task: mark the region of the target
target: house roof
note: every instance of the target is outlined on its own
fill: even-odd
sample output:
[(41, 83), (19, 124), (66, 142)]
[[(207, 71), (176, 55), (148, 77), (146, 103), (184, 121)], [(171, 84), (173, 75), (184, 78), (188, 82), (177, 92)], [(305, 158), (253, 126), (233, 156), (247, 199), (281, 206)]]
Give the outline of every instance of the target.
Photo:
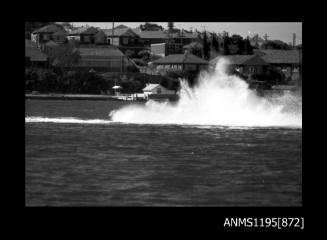
[(125, 55), (117, 48), (113, 47), (108, 47), (106, 48), (78, 48), (79, 54), (80, 52), (81, 57), (86, 56), (90, 56), (115, 57), (121, 57)]
[(146, 39), (150, 38), (151, 39), (163, 39), (161, 38), (165, 39), (168, 38), (168, 33), (167, 33), (163, 31), (141, 31), (138, 33), (141, 38)]
[(163, 58), (153, 61), (153, 64), (158, 64), (156, 65), (165, 64), (180, 64), (184, 63), (193, 64), (208, 64), (208, 61), (207, 61), (192, 54), (188, 53), (189, 54), (175, 54), (169, 55)]
[(261, 56), (262, 59), (269, 63), (276, 64), (299, 64), (302, 60), (302, 51), (300, 50), (260, 50), (264, 55)]
[(64, 31), (66, 32), (63, 26), (56, 24), (49, 24), (51, 25), (47, 25), (33, 32), (34, 33), (54, 33), (60, 30), (60, 31)]
[(190, 42), (192, 43), (183, 46), (183, 49), (187, 49), (197, 47), (198, 48), (202, 48), (202, 44), (198, 42)]
[(36, 43), (28, 39), (25, 39), (25, 47), (35, 47), (36, 48), (37, 47)]
[(172, 34), (173, 38), (190, 38), (194, 39), (197, 38), (197, 35), (193, 33), (189, 33), (184, 31), (185, 32), (178, 33), (174, 33)]
[(85, 31), (90, 27), (86, 26), (83, 26), (81, 27), (80, 27), (76, 29), (75, 29), (68, 33), (70, 34), (67, 35), (77, 35)]
[(83, 26), (81, 27), (80, 27), (68, 33), (68, 35), (72, 35), (89, 34), (95, 34), (100, 30), (96, 28), (91, 26)]
[(56, 31), (53, 35), (53, 36), (60, 35), (66, 36), (67, 35), (67, 31), (65, 30), (59, 29), (61, 30)]
[(99, 29), (94, 27), (90, 27), (88, 28), (84, 31), (80, 34), (96, 34), (99, 30)]
[(248, 40), (252, 41), (257, 42), (255, 41), (260, 42), (264, 42), (265, 40), (258, 35), (256, 35), (252, 37)]
[(163, 87), (164, 89), (164, 87), (159, 84), (147, 84), (145, 88), (143, 88), (143, 91), (152, 91), (159, 86)]
[(226, 56), (219, 56), (215, 58), (210, 61), (210, 64), (215, 64), (222, 58), (226, 59), (232, 64), (236, 65), (240, 65), (261, 66), (267, 65), (269, 64), (260, 57), (261, 56), (253, 55), (228, 55)]
[[(131, 29), (129, 28), (117, 28), (119, 29), (114, 28), (114, 36), (120, 36), (124, 35), (131, 36), (139, 36), (138, 34)], [(112, 36), (112, 29), (103, 29), (103, 30), (107, 37), (108, 36)]]
[(27, 46), (25, 46), (25, 57), (31, 58), (30, 59), (30, 61), (47, 61), (47, 55), (45, 55), (45, 54), (41, 52), (41, 50), (35, 47)]
[(48, 46), (52, 46), (55, 47), (60, 45), (58, 44), (52, 40), (51, 40), (44, 45)]
[[(141, 38), (148, 39), (165, 39), (169, 38), (169, 35), (167, 31), (142, 31), (139, 29), (135, 29), (135, 32), (137, 32)], [(181, 33), (172, 33), (170, 36), (173, 38), (197, 38), (197, 37), (194, 33), (190, 33), (185, 32)]]
[(103, 30), (98, 31), (95, 35), (95, 41), (98, 42), (106, 42), (106, 36)]
[(117, 29), (128, 28), (128, 26), (121, 24), (117, 26), (113, 29)]

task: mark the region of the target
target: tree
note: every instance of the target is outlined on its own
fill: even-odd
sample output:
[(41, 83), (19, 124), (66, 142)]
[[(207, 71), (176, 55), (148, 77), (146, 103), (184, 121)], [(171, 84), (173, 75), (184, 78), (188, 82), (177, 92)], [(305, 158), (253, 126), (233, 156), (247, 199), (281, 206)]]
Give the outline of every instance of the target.
[(54, 24), (54, 22), (25, 22), (25, 38), (30, 39), (31, 39), (31, 33), (43, 27), (44, 26), (51, 24)]
[(193, 42), (188, 45), (188, 49), (189, 53), (190, 53), (197, 56), (201, 58), (203, 57), (202, 51), (202, 47), (203, 48), (201, 43), (197, 42)]
[(150, 55), (150, 51), (148, 50), (142, 50), (140, 51), (139, 51), (137, 55), (145, 60), (148, 59), (149, 59)]
[(159, 25), (155, 24), (152, 24), (147, 22), (143, 25), (140, 25), (140, 29), (143, 31), (163, 31), (163, 27)]
[(229, 47), (230, 41), (229, 37), (226, 35), (225, 35), (223, 39), (223, 49), (224, 55), (230, 55)]
[(125, 56), (129, 58), (132, 58), (135, 54), (135, 52), (133, 50), (127, 49), (125, 53)]
[(214, 33), (213, 35), (212, 33), (212, 38), (211, 42), (212, 44), (212, 48), (217, 52), (219, 52), (219, 47), (218, 36)]
[(66, 30), (71, 31), (75, 29), (71, 23), (69, 22), (62, 22), (61, 24), (64, 28)]
[(70, 68), (80, 60), (80, 56), (79, 52), (75, 46), (73, 42), (68, 42), (68, 43), (60, 45), (54, 49), (49, 56), (51, 64), (61, 69), (63, 74), (64, 67), (65, 68)]
[(276, 49), (291, 50), (292, 48), (291, 46), (284, 42), (279, 40), (270, 40), (265, 42), (261, 45), (261, 49)]
[(253, 54), (253, 50), (254, 48), (250, 43), (249, 39), (245, 39), (244, 42), (244, 54), (248, 55), (252, 55)]
[(204, 30), (203, 37), (203, 53), (204, 59), (208, 60), (210, 57), (210, 44), (209, 44), (206, 32)]

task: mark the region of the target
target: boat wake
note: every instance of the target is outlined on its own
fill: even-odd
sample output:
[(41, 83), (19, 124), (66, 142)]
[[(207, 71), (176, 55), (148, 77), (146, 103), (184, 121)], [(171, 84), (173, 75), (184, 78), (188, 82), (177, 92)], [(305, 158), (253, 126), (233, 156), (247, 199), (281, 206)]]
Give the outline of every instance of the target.
[(25, 123), (34, 123), (38, 122), (49, 123), (66, 123), (85, 124), (108, 124), (113, 123), (112, 121), (103, 119), (83, 119), (68, 117), (57, 118), (39, 117), (25, 117)]
[(258, 96), (255, 91), (250, 89), (247, 83), (238, 77), (226, 74), (226, 59), (221, 59), (217, 64), (213, 72), (202, 72), (199, 77), (197, 86), (191, 88), (185, 79), (181, 81), (180, 100), (176, 103), (162, 103), (149, 101), (143, 106), (129, 105), (117, 110), (112, 111), (108, 114), (114, 122), (146, 124), (171, 124), (194, 125), (244, 126), (247, 127), (289, 127), (302, 128), (302, 96), (289, 93), (282, 96), (273, 96), (268, 98)]

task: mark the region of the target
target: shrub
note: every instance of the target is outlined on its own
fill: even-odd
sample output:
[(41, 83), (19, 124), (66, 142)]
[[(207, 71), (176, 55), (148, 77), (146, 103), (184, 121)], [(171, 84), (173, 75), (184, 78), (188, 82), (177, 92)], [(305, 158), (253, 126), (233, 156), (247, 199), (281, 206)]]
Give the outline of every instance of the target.
[(131, 58), (135, 56), (135, 51), (129, 49), (125, 51), (125, 56), (129, 58)]
[(144, 59), (148, 59), (150, 56), (150, 52), (147, 50), (142, 50), (140, 51), (139, 51), (137, 55), (142, 58)]
[(147, 66), (147, 64), (144, 60), (135, 58), (133, 60), (135, 64), (137, 64), (139, 66)]

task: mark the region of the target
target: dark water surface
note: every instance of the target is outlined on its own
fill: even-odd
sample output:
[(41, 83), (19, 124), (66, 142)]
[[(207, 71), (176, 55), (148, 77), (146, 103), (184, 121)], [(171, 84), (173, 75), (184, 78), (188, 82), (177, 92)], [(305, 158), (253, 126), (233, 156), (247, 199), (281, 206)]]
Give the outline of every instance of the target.
[[(59, 206), (302, 206), (302, 129), (262, 128), (246, 129), (169, 125), (145, 125), (112, 123), (104, 124), (93, 124), (25, 122), (26, 136), (26, 206)], [(107, 119), (110, 111), (118, 108), (127, 103), (113, 101), (55, 100), (26, 100), (26, 116), (33, 116), (53, 118), (70, 117), (85, 119)]]

